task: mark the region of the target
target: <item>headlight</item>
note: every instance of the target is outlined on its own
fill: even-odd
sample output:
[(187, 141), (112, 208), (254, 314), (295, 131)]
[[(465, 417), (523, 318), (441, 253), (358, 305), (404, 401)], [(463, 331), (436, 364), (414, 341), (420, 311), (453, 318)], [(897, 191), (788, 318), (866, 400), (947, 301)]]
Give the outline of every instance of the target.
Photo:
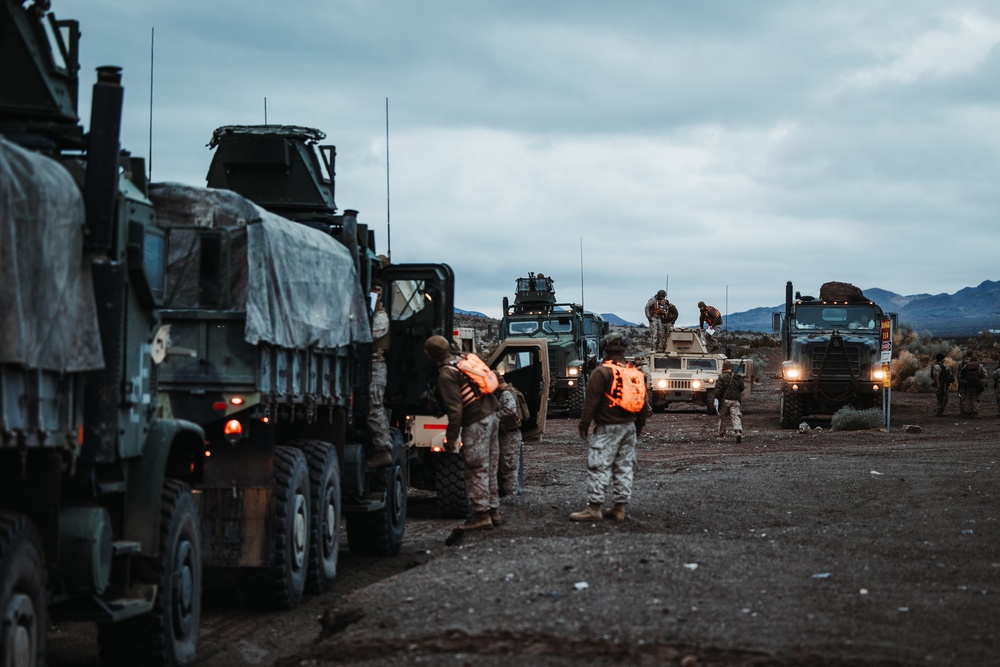
[(885, 373), (881, 367), (872, 367), (871, 378), (874, 381), (881, 381), (885, 379)]
[(715, 379), (716, 378), (705, 378), (704, 383), (704, 384), (709, 385), (714, 385)]
[(796, 367), (787, 367), (783, 369), (784, 379), (793, 381), (800, 379), (801, 376), (800, 369)]
[(578, 376), (579, 372), (579, 368), (575, 367), (570, 367), (568, 370), (568, 376), (573, 377)]
[(697, 380), (692, 380), (691, 385), (692, 389), (696, 389), (694, 390), (700, 389), (702, 385), (701, 381), (696, 379)]
[(667, 380), (663, 379), (660, 379), (657, 384), (658, 388), (662, 389), (666, 389), (668, 384)]

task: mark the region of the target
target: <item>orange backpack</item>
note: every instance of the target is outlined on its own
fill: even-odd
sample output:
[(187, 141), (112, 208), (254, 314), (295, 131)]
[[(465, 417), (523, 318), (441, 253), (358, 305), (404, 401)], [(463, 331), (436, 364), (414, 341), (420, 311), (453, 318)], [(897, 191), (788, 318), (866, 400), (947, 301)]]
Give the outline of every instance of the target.
[(467, 381), (465, 385), (473, 391), (462, 391), (463, 404), (467, 405), (485, 394), (493, 393), (499, 385), (496, 373), (474, 353), (466, 353), (451, 365), (463, 373)]
[(604, 361), (602, 366), (612, 369), (613, 378), (610, 390), (606, 395), (609, 400), (609, 407), (620, 407), (629, 412), (638, 413), (645, 409), (646, 403), (646, 386), (644, 373), (628, 362), (625, 366), (609, 361)]

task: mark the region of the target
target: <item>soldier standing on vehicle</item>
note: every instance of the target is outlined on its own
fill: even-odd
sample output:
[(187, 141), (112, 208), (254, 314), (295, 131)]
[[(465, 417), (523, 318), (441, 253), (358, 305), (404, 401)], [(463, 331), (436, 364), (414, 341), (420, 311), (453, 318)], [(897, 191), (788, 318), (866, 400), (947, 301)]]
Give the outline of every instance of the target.
[[(664, 352), (666, 343), (666, 334), (668, 329), (667, 320), (667, 315), (669, 311), (665, 290), (661, 289), (646, 302), (645, 313), (649, 324), (652, 348), (656, 352)], [(674, 320), (676, 320), (676, 308), (674, 308)]]
[[(574, 521), (597, 521), (605, 517), (617, 521), (624, 521), (626, 508), (632, 493), (636, 440), (646, 420), (648, 405), (646, 401), (645, 379), (642, 373), (627, 363), (624, 356), (629, 340), (620, 333), (610, 333), (602, 341), (607, 356), (604, 362), (593, 371), (587, 384), (585, 401), (579, 424), (580, 437), (588, 441), (587, 508), (571, 514), (569, 518)], [(602, 514), (601, 508), (609, 485), (613, 496), (613, 508)], [(596, 423), (593, 432), (588, 434), (591, 422)]]
[(742, 394), (745, 388), (743, 377), (738, 374), (734, 373), (731, 361), (724, 361), (721, 374), (715, 385), (716, 408), (719, 416), (718, 438), (724, 438), (726, 434), (726, 423), (727, 417), (731, 422), (732, 428), (735, 434), (737, 444), (741, 443), (742, 438), (741, 407)]
[(495, 394), (498, 398), (499, 436), (499, 478), (504, 496), (522, 495), (519, 474), (523, 442), (521, 430), (523, 422), (530, 416), (525, 399), (518, 389), (505, 381), (503, 376), (498, 374), (499, 385)]
[(987, 372), (984, 366), (979, 363), (976, 354), (970, 354), (967, 360), (962, 363), (959, 372), (960, 412), (962, 417), (978, 417), (978, 408), (981, 395), (987, 385)]
[(706, 342), (712, 350), (718, 349), (718, 345), (714, 339), (714, 333), (720, 330), (723, 324), (723, 319), (720, 311), (713, 306), (706, 305), (705, 301), (699, 301), (698, 305), (700, 313), (699, 320), (699, 329), (705, 329), (706, 325), (708, 329), (705, 333)]
[(937, 399), (937, 406), (936, 416), (942, 416), (948, 402), (949, 387), (952, 381), (952, 374), (950, 369), (944, 362), (946, 356), (942, 353), (938, 353), (931, 368), (931, 379)]
[(473, 514), (465, 523), (458, 527), (462, 530), (488, 529), (500, 523), (499, 500), (497, 474), (499, 453), (497, 400), (492, 393), (481, 393), (457, 366), (460, 357), (453, 353), (447, 339), (437, 334), (427, 339), (424, 346), (426, 356), (438, 365), (437, 392), (448, 419), (445, 441), (447, 451), (463, 454), (466, 492)]
[(372, 344), (371, 375), (369, 389), (369, 401), (368, 424), (372, 434), (374, 454), (366, 463), (368, 470), (392, 464), (392, 446), (388, 418), (383, 403), (387, 380), (387, 371), (385, 356), (390, 344), (389, 325), (389, 317), (383, 303), (383, 288), (380, 282), (375, 282), (371, 290), (377, 297), (372, 319)]

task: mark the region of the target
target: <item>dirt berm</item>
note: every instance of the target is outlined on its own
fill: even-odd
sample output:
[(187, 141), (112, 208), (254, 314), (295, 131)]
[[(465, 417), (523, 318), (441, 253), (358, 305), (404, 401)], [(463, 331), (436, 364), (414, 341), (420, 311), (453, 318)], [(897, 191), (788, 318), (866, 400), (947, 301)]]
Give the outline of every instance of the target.
[[(778, 429), (777, 388), (765, 380), (745, 404), (744, 443), (715, 439), (716, 420), (702, 413), (672, 411), (652, 416), (641, 437), (632, 502), (626, 522), (571, 523), (566, 516), (584, 505), (585, 448), (571, 419), (550, 421), (544, 441), (529, 448), (525, 495), (503, 501), (504, 525), (467, 536), (455, 547), (443, 546), (454, 521), (439, 520), (428, 506), (414, 501), (404, 554), (375, 566), (390, 577), (358, 586), (371, 562), (344, 557), (341, 588), (325, 598), (318, 638), (278, 660), (278, 665), (370, 665), (423, 664), (488, 665), (1000, 665), (1000, 520), (997, 411), (991, 389), (984, 397), (980, 420), (958, 419), (955, 399), (946, 417), (934, 418), (932, 395), (893, 394), (891, 431), (829, 432), (829, 422), (813, 421), (809, 432)], [(904, 432), (909, 424), (920, 425), (920, 433)]]

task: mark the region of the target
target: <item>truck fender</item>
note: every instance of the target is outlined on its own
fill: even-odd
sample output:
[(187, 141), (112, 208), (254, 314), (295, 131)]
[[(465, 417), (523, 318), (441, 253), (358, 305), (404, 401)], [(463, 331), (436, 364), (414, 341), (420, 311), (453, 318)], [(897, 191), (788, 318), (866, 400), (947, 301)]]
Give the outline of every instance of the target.
[(177, 419), (155, 419), (151, 424), (146, 440), (143, 455), (130, 461), (127, 482), (123, 540), (141, 543), (142, 555), (151, 556), (157, 554), (159, 549), (161, 497), (169, 466), (169, 476), (188, 481), (193, 478), (193, 472), (201, 467), (193, 464), (201, 459), (205, 438), (203, 429), (195, 423)]

